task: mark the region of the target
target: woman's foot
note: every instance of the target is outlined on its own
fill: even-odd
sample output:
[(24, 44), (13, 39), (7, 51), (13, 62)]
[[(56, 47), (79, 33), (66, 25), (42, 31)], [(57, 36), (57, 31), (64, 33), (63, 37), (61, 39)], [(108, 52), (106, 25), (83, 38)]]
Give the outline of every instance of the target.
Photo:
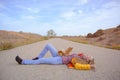
[(40, 58), (36, 57), (31, 60), (36, 60)]
[(16, 56), (15, 60), (19, 63), (17, 64), (21, 64), (22, 63), (22, 59), (18, 56)]

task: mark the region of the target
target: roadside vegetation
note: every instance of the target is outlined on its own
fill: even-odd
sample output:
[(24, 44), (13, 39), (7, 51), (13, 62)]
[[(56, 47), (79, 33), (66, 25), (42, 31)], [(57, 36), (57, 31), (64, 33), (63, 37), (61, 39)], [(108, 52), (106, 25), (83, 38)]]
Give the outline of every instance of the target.
[(61, 37), (61, 38), (72, 41), (77, 42), (84, 44), (89, 44), (88, 40), (83, 36), (65, 36)]
[(44, 40), (47, 40), (48, 38), (49, 37), (45, 37), (37, 34), (29, 33), (21, 32), (23, 31), (18, 32), (6, 31), (0, 30), (0, 50), (5, 50), (20, 46), (33, 43), (36, 42)]

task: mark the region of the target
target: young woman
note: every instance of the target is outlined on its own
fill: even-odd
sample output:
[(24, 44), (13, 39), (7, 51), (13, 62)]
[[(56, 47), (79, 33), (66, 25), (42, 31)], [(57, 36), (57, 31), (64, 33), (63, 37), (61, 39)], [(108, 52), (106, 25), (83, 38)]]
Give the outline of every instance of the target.
[[(87, 63), (85, 64), (94, 64), (94, 59), (91, 57), (86, 56), (82, 55), (81, 57), (81, 54), (77, 55), (79, 54), (75, 54), (63, 56), (59, 56), (58, 53), (57, 49), (52, 45), (51, 44), (47, 44), (45, 47), (38, 56), (39, 57), (34, 58), (31, 60), (22, 59), (18, 56), (17, 55), (15, 59), (18, 63), (19, 64), (23, 64), (27, 65), (32, 64), (67, 64), (71, 62), (72, 58), (76, 58), (80, 60), (82, 59), (83, 60)], [(44, 56), (49, 50), (50, 52), (52, 56), (53, 57), (48, 58), (44, 58)]]

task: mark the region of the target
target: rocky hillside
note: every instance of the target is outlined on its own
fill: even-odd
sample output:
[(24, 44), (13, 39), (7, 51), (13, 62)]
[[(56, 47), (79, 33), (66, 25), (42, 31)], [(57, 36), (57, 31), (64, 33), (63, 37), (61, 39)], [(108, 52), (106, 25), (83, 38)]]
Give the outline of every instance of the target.
[(90, 33), (88, 33), (87, 38), (90, 43), (95, 43), (99, 45), (111, 47), (116, 47), (114, 46), (120, 47), (120, 25), (118, 26), (117, 27), (104, 30), (101, 29), (96, 31), (96, 32), (92, 34)]
[(120, 50), (120, 24), (119, 26), (112, 28), (104, 30), (100, 29), (96, 31), (96, 32), (92, 34), (93, 33), (88, 33), (88, 35), (86, 36), (64, 36), (61, 38), (65, 39), (77, 42), (85, 44), (90, 44), (99, 46), (104, 47), (115, 49)]
[(27, 44), (38, 41), (43, 40), (43, 37), (41, 35), (30, 33), (26, 33), (21, 31), (19, 32), (10, 31), (0, 30), (0, 50), (4, 49), (3, 48), (8, 46), (9, 47), (13, 47), (21, 45)]

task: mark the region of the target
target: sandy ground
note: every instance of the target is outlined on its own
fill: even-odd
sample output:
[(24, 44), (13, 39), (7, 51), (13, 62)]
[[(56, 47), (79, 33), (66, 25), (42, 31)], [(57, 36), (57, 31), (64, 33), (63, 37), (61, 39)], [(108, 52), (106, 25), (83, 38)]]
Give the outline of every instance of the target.
[[(65, 40), (61, 39), (52, 39), (44, 41), (43, 41), (28, 45), (23, 46), (8, 50), (2, 51), (0, 51), (0, 80), (120, 80), (120, 51), (116, 50), (109, 49), (105, 48), (97, 47), (95, 46), (82, 44)], [(47, 43), (51, 43), (52, 44), (58, 49), (63, 49), (68, 47), (69, 46), (70, 46), (74, 48), (72, 52), (73, 53), (83, 52), (83, 53), (94, 56), (96, 65), (97, 66), (96, 71), (97, 72), (94, 72), (90, 70), (85, 71), (83, 70), (68, 69), (66, 66), (66, 65), (29, 65), (20, 65), (15, 62), (15, 56), (18, 55), (23, 58), (26, 59), (32, 59), (32, 58), (37, 56)], [(51, 56), (48, 51), (48, 54), (44, 57), (49, 57)]]

